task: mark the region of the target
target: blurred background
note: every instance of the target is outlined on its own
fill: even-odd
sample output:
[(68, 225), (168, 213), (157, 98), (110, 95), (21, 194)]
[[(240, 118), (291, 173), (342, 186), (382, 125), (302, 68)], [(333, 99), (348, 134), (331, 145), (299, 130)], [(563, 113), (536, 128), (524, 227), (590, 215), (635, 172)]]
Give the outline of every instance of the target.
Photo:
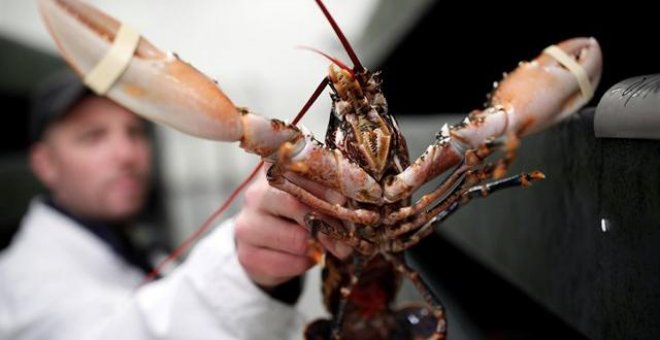
[[(471, 2), (368, 0), (327, 0), (326, 4), (354, 46), (363, 63), (372, 70), (383, 69), (384, 86), (390, 109), (402, 122), (404, 133), (411, 141), (413, 158), (430, 142), (444, 120), (457, 119), (446, 114), (468, 112), (482, 105), (493, 83), (520, 61), (533, 58), (546, 46), (574, 36), (594, 36), (600, 41), (605, 61), (604, 75), (592, 106), (606, 89), (623, 78), (658, 72), (657, 25), (641, 4), (613, 4), (609, 14), (599, 14), (594, 7), (553, 3), (534, 7), (500, 3), (475, 4)], [(312, 0), (266, 1), (156, 0), (122, 1), (93, 0), (89, 2), (130, 24), (161, 49), (173, 51), (216, 80), (234, 102), (266, 116), (288, 120), (295, 115), (327, 71), (327, 60), (295, 46), (310, 46), (348, 61), (330, 27)], [(0, 0), (0, 109), (6, 122), (0, 125), (0, 249), (8, 244), (30, 200), (40, 189), (27, 167), (29, 93), (40, 79), (63, 66), (39, 16), (34, 0)], [(170, 248), (199, 226), (259, 160), (254, 156), (245, 154), (236, 144), (223, 144), (195, 139), (170, 129), (158, 127), (155, 134), (157, 142), (157, 173), (152, 203), (145, 219), (158, 226), (158, 240)], [(492, 299), (495, 294), (502, 300), (481, 300), (485, 304), (510, 303), (519, 309), (512, 314), (480, 315), (479, 309), (467, 309), (457, 327), (457, 338), (541, 338), (545, 336), (580, 337), (589, 332), (574, 325), (546, 308), (451, 244), (442, 243), (443, 256), (450, 256), (454, 264), (444, 269), (486, 282), (490, 290), (479, 293)], [(329, 111), (329, 98), (324, 94), (301, 122), (320, 138), (325, 132)], [(312, 299), (310, 316), (320, 312), (321, 307)]]

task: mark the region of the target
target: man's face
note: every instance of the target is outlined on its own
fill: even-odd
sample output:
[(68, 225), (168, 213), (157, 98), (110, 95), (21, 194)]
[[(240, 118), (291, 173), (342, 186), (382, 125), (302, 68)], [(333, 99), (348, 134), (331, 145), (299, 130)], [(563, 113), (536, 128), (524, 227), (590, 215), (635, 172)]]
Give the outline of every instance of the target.
[(135, 215), (143, 206), (148, 187), (151, 161), (151, 148), (145, 129), (145, 123), (134, 114), (105, 98), (93, 96), (88, 96), (75, 106), (70, 113), (47, 130), (43, 140), (32, 151), (32, 163), (37, 175), (50, 190), (56, 201), (80, 217), (116, 221), (127, 219)]

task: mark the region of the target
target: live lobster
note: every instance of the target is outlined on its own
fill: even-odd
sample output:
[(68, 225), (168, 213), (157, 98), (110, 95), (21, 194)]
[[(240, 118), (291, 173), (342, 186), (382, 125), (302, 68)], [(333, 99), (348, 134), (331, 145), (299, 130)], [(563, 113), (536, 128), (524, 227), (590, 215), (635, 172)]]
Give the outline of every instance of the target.
[[(472, 111), (462, 123), (444, 127), (422, 155), (410, 163), (405, 141), (382, 93), (380, 73), (371, 73), (362, 65), (345, 37), (320, 0), (316, 1), (335, 31), (354, 65), (350, 68), (332, 57), (328, 78), (323, 79), (311, 101), (315, 99), (326, 85), (330, 85), (333, 104), (325, 145), (293, 125), (259, 116), (246, 109), (236, 107), (215, 82), (173, 54), (163, 53), (143, 38), (133, 35), (133, 45), (123, 55), (125, 62), (98, 69), (109, 50), (126, 49), (125, 28), (119, 22), (89, 5), (73, 0), (39, 0), (42, 15), (62, 54), (75, 71), (96, 90), (140, 115), (198, 137), (227, 142), (239, 141), (242, 148), (261, 157), (270, 164), (268, 178), (271, 185), (291, 194), (314, 209), (305, 219), (314, 237), (320, 232), (352, 246), (355, 250), (349, 259), (341, 260), (328, 254), (325, 261), (323, 294), (333, 319), (316, 321), (305, 330), (308, 338), (357, 338), (361, 339), (404, 338), (444, 338), (446, 334), (445, 310), (434, 298), (417, 273), (406, 265), (403, 252), (433, 231), (435, 226), (472, 199), (510, 186), (526, 186), (532, 181), (544, 177), (540, 172), (524, 173), (507, 178), (502, 178), (514, 156), (518, 138), (541, 130), (566, 118), (589, 100), (601, 74), (601, 51), (594, 38), (574, 38), (549, 48), (531, 62), (524, 62), (495, 86), (485, 109)], [(428, 307), (413, 307), (396, 311), (391, 306), (403, 275), (410, 278), (428, 302)], [(453, 169), (437, 188), (412, 204), (409, 196), (422, 185), (449, 170)], [(485, 158), (502, 148), (504, 153), (495, 163), (484, 163)], [(306, 189), (310, 185), (324, 187), (324, 195), (316, 196)], [(326, 223), (325, 215), (342, 220), (342, 225)], [(100, 81), (91, 76), (96, 73), (105, 74)], [(422, 322), (411, 322), (411, 316)]]

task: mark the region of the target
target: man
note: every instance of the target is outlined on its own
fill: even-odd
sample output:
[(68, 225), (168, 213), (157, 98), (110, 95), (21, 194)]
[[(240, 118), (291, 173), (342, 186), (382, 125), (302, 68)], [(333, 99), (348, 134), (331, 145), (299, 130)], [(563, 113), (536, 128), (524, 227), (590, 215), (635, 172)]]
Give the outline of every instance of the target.
[[(297, 277), (313, 265), (308, 256), (308, 232), (301, 224), (308, 209), (289, 195), (269, 187), (263, 177), (248, 190), (244, 206), (233, 223), (228, 222), (213, 231), (194, 248), (187, 260), (167, 277), (138, 287), (150, 265), (128, 240), (123, 230), (143, 206), (149, 182), (151, 149), (145, 130), (145, 123), (136, 116), (108, 99), (91, 94), (72, 73), (65, 73), (52, 80), (39, 93), (33, 115), (30, 166), (47, 189), (48, 194), (33, 201), (19, 231), (10, 247), (0, 255), (0, 339), (261, 339), (300, 338), (302, 324), (292, 305), (299, 292)], [(346, 247), (323, 240), (325, 246), (341, 255), (348, 253)]]

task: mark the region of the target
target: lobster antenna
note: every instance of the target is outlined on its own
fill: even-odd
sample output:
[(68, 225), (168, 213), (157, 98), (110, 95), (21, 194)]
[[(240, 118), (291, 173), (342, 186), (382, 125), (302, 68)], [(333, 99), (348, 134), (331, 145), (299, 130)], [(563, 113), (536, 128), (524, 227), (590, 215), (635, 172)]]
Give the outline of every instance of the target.
[(354, 69), (356, 73), (360, 73), (364, 69), (355, 52), (342, 31), (321, 0), (316, 0), (316, 2), (328, 20), (340, 41), (350, 58), (354, 65)]
[[(239, 194), (258, 174), (264, 163), (263, 159), (242, 182), (238, 186), (230, 195), (226, 201), (206, 219), (207, 220), (190, 235), (173, 251), (163, 260), (157, 264), (155, 268), (144, 277), (142, 282), (138, 285), (137, 289), (157, 278), (165, 267), (178, 258), (186, 251), (202, 236), (209, 230), (215, 220), (226, 211)], [(303, 107), (293, 120), (292, 124), (296, 125), (320, 95), (325, 87), (328, 83), (328, 78), (325, 76)]]
[(293, 125), (297, 125), (298, 123), (306, 113), (314, 102), (316, 101), (321, 94), (323, 90), (329, 83), (328, 77), (324, 77), (315, 90), (312, 95), (304, 105), (300, 111), (295, 117), (292, 122)]
[(334, 64), (344, 70), (350, 73), (351, 77), (355, 78), (355, 74), (353, 70), (336, 57), (331, 56), (317, 49), (311, 47), (303, 46), (299, 46), (299, 48), (307, 50), (312, 52), (317, 53), (331, 61)]
[(256, 176), (260, 171), (264, 163), (263, 159), (239, 185), (230, 195), (221, 206), (208, 217), (200, 227), (199, 227), (190, 235), (173, 251), (163, 260), (157, 264), (155, 268), (145, 276), (137, 288), (139, 288), (159, 277), (163, 269), (168, 265), (177, 259), (194, 244), (202, 236), (214, 225), (215, 220), (227, 210), (238, 195)]

